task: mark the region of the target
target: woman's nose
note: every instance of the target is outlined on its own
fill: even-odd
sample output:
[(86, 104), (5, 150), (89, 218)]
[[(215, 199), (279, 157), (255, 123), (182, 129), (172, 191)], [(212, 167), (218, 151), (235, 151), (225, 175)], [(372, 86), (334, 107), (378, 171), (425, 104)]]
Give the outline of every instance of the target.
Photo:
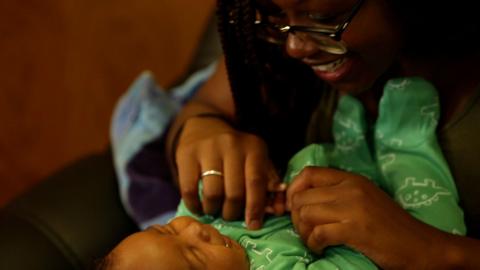
[(299, 59), (307, 58), (312, 55), (317, 51), (316, 45), (312, 43), (314, 42), (304, 40), (300, 35), (293, 33), (289, 33), (286, 42), (285, 47), (286, 45), (286, 51), (288, 55), (294, 58)]

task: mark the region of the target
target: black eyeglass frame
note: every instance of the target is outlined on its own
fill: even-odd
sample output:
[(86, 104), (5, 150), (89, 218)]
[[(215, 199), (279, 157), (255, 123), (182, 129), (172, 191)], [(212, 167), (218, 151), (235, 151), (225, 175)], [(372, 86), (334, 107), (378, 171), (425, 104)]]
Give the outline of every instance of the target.
[(261, 20), (256, 20), (255, 23), (258, 26), (264, 25), (268, 25), (268, 27), (272, 27), (276, 29), (282, 33), (290, 33), (301, 32), (321, 34), (327, 36), (332, 39), (336, 41), (341, 41), (341, 36), (353, 19), (360, 9), (360, 8), (365, 0), (358, 0), (355, 4), (350, 12), (342, 23), (333, 26), (325, 25), (321, 27), (316, 27), (297, 25), (277, 25), (268, 23)]

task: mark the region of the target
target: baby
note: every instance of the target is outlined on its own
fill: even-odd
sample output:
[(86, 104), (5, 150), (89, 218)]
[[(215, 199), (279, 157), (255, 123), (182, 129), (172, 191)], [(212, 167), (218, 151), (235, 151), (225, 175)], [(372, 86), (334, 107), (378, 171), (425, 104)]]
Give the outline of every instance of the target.
[(221, 234), (214, 228), (207, 224), (203, 224), (191, 217), (184, 216), (174, 218), (166, 225), (154, 225), (143, 231), (131, 235), (118, 244), (102, 262), (99, 269), (140, 269), (144, 270), (153, 269), (168, 269), (172, 270), (181, 269), (249, 269), (249, 263), (244, 249), (235, 241)]
[[(334, 144), (313, 144), (303, 149), (290, 160), (285, 178), (287, 184), (307, 166), (317, 166), (338, 168), (366, 176), (381, 187), (412, 215), (426, 223), (451, 233), (466, 234), (462, 211), (458, 205), (458, 198), (453, 180), (436, 141), (435, 131), (439, 113), (436, 92), (430, 84), (419, 78), (391, 80), (386, 86), (379, 108), (379, 117), (374, 127), (372, 140), (368, 140), (368, 131), (361, 103), (349, 96), (343, 96), (339, 102), (333, 125)], [(267, 218), (262, 229), (255, 231), (248, 231), (242, 221), (228, 222), (210, 216), (196, 217), (181, 202), (176, 218), (164, 226), (156, 225), (144, 231), (131, 235), (120, 243), (105, 259), (106, 269), (272, 269), (378, 269), (371, 261), (360, 253), (344, 246), (329, 247), (320, 255), (310, 253), (294, 230), (289, 216)]]
[[(181, 201), (178, 209), (177, 216), (166, 225), (154, 225), (143, 231), (131, 235), (118, 244), (101, 263), (100, 269), (216, 269), (320, 269), (324, 270), (345, 269), (378, 269), (367, 257), (344, 246), (327, 248), (321, 256), (311, 253), (304, 245), (293, 227), (290, 216), (271, 216), (266, 219), (262, 228), (255, 231), (248, 230), (243, 221), (228, 221), (210, 216), (194, 216)], [(324, 165), (324, 148), (320, 145), (314, 144), (305, 148), (294, 156), (289, 164), (288, 177), (284, 181), (289, 183), (303, 167), (313, 165), (317, 166)]]

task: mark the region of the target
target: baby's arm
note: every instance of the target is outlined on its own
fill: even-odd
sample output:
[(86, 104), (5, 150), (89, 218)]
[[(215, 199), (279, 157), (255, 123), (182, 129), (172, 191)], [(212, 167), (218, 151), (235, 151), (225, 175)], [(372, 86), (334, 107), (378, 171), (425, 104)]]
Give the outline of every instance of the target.
[[(457, 203), (457, 197), (453, 181), (436, 142), (435, 133), (435, 126), (438, 118), (435, 114), (435, 103), (428, 103), (417, 106), (419, 101), (423, 103), (426, 85), (421, 81), (419, 86), (416, 81), (409, 81), (404, 84), (402, 81), (392, 89), (385, 89), (387, 98), (383, 98), (380, 107), (380, 118), (376, 125), (375, 144), (370, 146), (367, 142), (368, 134), (362, 121), (363, 113), (357, 101), (353, 98), (346, 96), (341, 98), (334, 120), (334, 130), (335, 146), (326, 148), (324, 164), (357, 174), (366, 176), (382, 188), (399, 202), (402, 195), (408, 195), (409, 188), (405, 183), (414, 183), (412, 176), (422, 180), (426, 178), (436, 180), (433, 185), (429, 179), (423, 182), (417, 181), (411, 190), (412, 195), (420, 195), (420, 199), (427, 199), (425, 192), (421, 194), (419, 188), (425, 186), (426, 190), (435, 191), (432, 195), (433, 199), (424, 203), (426, 207), (415, 207), (407, 204), (403, 205), (409, 213), (423, 221), (449, 232), (464, 233), (463, 217), (462, 212)], [(383, 233), (384, 239), (397, 239), (392, 242), (376, 245), (371, 241), (372, 235), (360, 227), (356, 237), (355, 227), (351, 227), (346, 233), (350, 238), (354, 237), (360, 240), (352, 240), (351, 246), (358, 247), (380, 263), (390, 254), (410, 250), (413, 246), (401, 247), (397, 245), (404, 240), (395, 236), (396, 231), (389, 230), (390, 226)], [(370, 220), (361, 222), (381, 231), (389, 212), (381, 212), (368, 216)], [(409, 84), (415, 88), (407, 88), (413, 91), (409, 97), (395, 96), (408, 90), (399, 86)], [(440, 215), (436, 214), (437, 209), (429, 206), (434, 202), (440, 209)], [(438, 192), (441, 187), (449, 191), (448, 195)], [(419, 203), (419, 198), (405, 197), (415, 203)], [(410, 114), (415, 113), (424, 121), (419, 121)], [(373, 158), (369, 159), (369, 148), (374, 151)], [(416, 241), (415, 237), (411, 237), (404, 231), (404, 235), (411, 240)], [(431, 98), (431, 92), (427, 86), (427, 98)], [(367, 206), (375, 208), (371, 201), (367, 200)], [(403, 219), (393, 215), (390, 221)], [(447, 221), (442, 217), (446, 212), (448, 216)], [(400, 210), (396, 210), (399, 216), (404, 215)], [(378, 205), (381, 211), (383, 205)], [(410, 262), (396, 262), (400, 264)], [(327, 256), (327, 252), (321, 255)], [(379, 173), (377, 168), (382, 169)], [(394, 259), (396, 255), (391, 254)]]
[(411, 78), (389, 82), (386, 87), (384, 95), (380, 104), (380, 116), (377, 122), (376, 131), (376, 155), (378, 160), (381, 177), (380, 185), (405, 209), (416, 218), (441, 230), (452, 233), (464, 235), (466, 231), (462, 211), (458, 204), (458, 196), (453, 178), (444, 159), (436, 138), (436, 129), (439, 117), (439, 104), (436, 90), (427, 82), (418, 78)]

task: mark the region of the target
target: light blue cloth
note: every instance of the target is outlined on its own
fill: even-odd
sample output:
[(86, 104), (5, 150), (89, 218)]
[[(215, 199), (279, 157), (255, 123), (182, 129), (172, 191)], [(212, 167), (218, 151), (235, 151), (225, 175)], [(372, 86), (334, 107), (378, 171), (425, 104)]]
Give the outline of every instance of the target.
[(132, 181), (127, 172), (127, 167), (129, 163), (142, 149), (147, 144), (160, 137), (165, 133), (168, 126), (181, 107), (213, 73), (217, 64), (215, 62), (207, 67), (194, 73), (182, 84), (172, 89), (167, 92), (159, 86), (157, 84), (152, 73), (148, 71), (142, 73), (134, 82), (127, 91), (120, 99), (115, 108), (112, 119), (110, 132), (114, 163), (119, 186), (121, 201), (128, 214), (136, 221), (139, 226), (143, 228), (149, 224), (158, 222), (163, 223), (173, 216), (175, 212), (163, 213), (148, 220), (138, 220), (131, 204), (132, 200), (129, 196), (129, 189)]

